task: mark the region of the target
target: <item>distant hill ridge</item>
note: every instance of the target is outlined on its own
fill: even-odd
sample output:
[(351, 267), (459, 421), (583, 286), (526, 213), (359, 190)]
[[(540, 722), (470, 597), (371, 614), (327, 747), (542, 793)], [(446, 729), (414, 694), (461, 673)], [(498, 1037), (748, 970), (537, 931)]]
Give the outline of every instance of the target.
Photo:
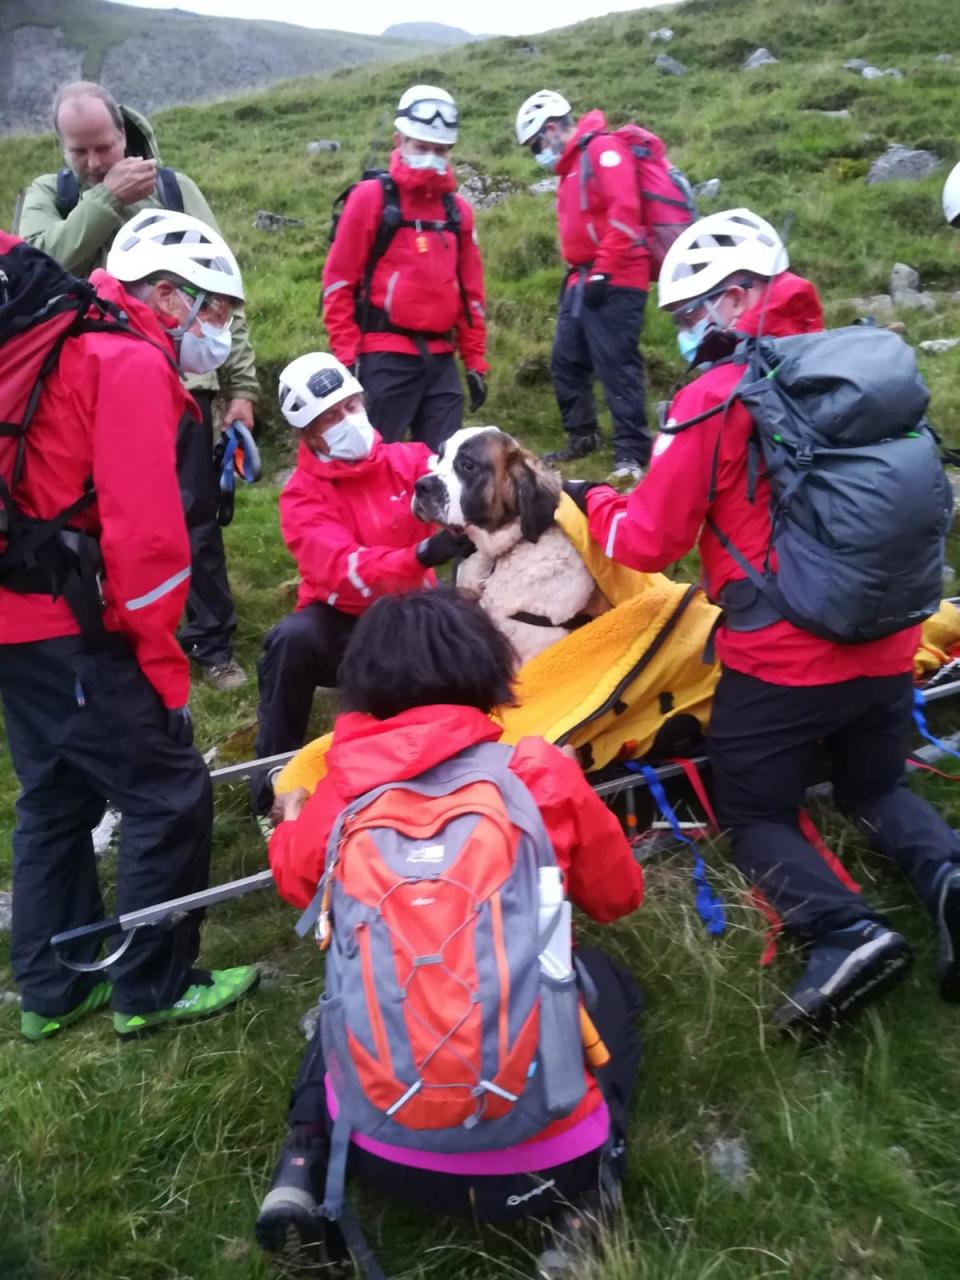
[(425, 45), (437, 47), (461, 43), (474, 38), (460, 29), (432, 23), (398, 24), (380, 36), (311, 29), (283, 23), (200, 16), (180, 10), (144, 10), (98, 0), (6, 0), (0, 5), (3, 37), (0, 41), (0, 134), (26, 133), (49, 129), (52, 94), (57, 84), (80, 77), (101, 80), (120, 100), (129, 99), (148, 112), (162, 107), (200, 101), (260, 87), (291, 77), (327, 73), (336, 69), (422, 53)]

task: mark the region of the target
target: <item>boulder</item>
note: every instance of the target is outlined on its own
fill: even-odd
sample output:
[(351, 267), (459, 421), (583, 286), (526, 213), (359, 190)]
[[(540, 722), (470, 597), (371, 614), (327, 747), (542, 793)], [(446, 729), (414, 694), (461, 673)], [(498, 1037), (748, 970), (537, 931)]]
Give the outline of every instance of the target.
[(903, 80), (903, 72), (896, 68), (887, 68), (882, 71), (882, 76), (885, 78), (889, 78), (895, 80)]
[(535, 195), (551, 194), (556, 192), (559, 187), (560, 180), (559, 176), (554, 176), (543, 179), (528, 186), (528, 191)]
[(866, 67), (862, 70), (861, 74), (864, 79), (871, 80), (882, 78), (883, 72), (877, 67), (871, 65)]
[(488, 209), (503, 201), (518, 189), (516, 184), (507, 179), (495, 179), (480, 173), (468, 165), (460, 165), (456, 171), (461, 184), (458, 193), (473, 207), (479, 209)]
[(960, 337), (953, 338), (943, 338), (924, 341), (919, 344), (919, 349), (924, 352), (935, 355), (943, 354), (955, 349), (960, 348)]
[(255, 213), (252, 223), (253, 227), (259, 230), (267, 232), (277, 232), (289, 227), (300, 227), (304, 225), (303, 220), (291, 218), (264, 210), (259, 210)]
[(741, 65), (741, 69), (748, 70), (758, 69), (764, 66), (777, 64), (779, 60), (765, 47), (759, 47), (745, 58)]
[(857, 58), (847, 60), (843, 64), (843, 68), (852, 72), (861, 73), (868, 65), (865, 59)]
[(939, 64), (946, 65), (952, 63), (952, 54), (944, 52), (935, 56), (934, 61)]
[(684, 76), (688, 74), (687, 68), (681, 63), (670, 55), (664, 54), (658, 54), (655, 60), (655, 66), (662, 74), (680, 77)]
[(341, 144), (339, 141), (327, 140), (316, 140), (308, 143), (306, 148), (308, 155), (315, 155), (323, 153), (333, 153), (341, 151)]
[(658, 42), (669, 43), (673, 38), (674, 34), (673, 30), (668, 27), (662, 27), (650, 32), (649, 39), (653, 42)]
[(695, 198), (708, 200), (716, 198), (720, 195), (722, 185), (720, 178), (712, 178), (693, 185), (693, 193)]
[(928, 150), (911, 149), (898, 144), (891, 144), (885, 152), (874, 160), (867, 175), (866, 182), (871, 185), (893, 180), (908, 181), (919, 181), (929, 176), (943, 165), (942, 159)]
[(918, 289), (920, 281), (918, 271), (905, 264), (896, 262), (891, 271), (889, 285), (889, 291), (894, 300), (902, 293), (906, 291), (914, 291)]

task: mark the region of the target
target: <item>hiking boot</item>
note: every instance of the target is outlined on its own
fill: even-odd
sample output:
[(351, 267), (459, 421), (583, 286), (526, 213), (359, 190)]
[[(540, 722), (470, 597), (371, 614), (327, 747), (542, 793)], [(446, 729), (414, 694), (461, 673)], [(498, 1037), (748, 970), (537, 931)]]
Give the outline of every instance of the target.
[(960, 1002), (960, 866), (948, 866), (941, 882), (936, 916), (939, 936), (939, 987), (942, 998), (953, 1003)]
[(108, 981), (103, 981), (93, 988), (84, 1000), (66, 1013), (50, 1017), (33, 1012), (21, 1012), (21, 1033), (26, 1039), (34, 1042), (49, 1038), (86, 1015), (103, 1007), (109, 1003), (112, 992), (112, 984)]
[(545, 1239), (545, 1247), (536, 1260), (534, 1274), (535, 1280), (580, 1280), (594, 1256), (609, 1213), (609, 1206), (600, 1192), (588, 1192), (552, 1215)]
[(222, 662), (202, 666), (202, 676), (203, 682), (218, 692), (232, 691), (245, 685), (247, 678), (246, 672), (235, 659), (231, 658)]
[(564, 463), (578, 460), (599, 449), (602, 444), (602, 439), (599, 433), (588, 433), (570, 437), (567, 444), (561, 449), (543, 454), (543, 461), (549, 463)]
[(902, 936), (875, 921), (863, 920), (845, 929), (833, 931), (816, 938), (810, 946), (804, 974), (774, 1014), (773, 1021), (780, 1030), (793, 1033), (827, 1034), (856, 1013), (865, 1005), (903, 979), (912, 961), (911, 950)]
[(326, 1138), (302, 1136), (294, 1130), (282, 1149), (267, 1193), (261, 1205), (254, 1227), (255, 1238), (260, 1248), (268, 1252), (285, 1252), (292, 1260), (307, 1261), (317, 1266), (345, 1260), (349, 1255), (338, 1227), (322, 1217), (318, 1200), (325, 1180), (329, 1148)]
[(126, 1014), (115, 1012), (113, 1016), (114, 1029), (122, 1039), (134, 1038), (149, 1031), (195, 1019), (205, 1018), (223, 1011), (258, 986), (260, 975), (256, 966), (250, 965), (210, 971), (192, 970), (193, 982), (171, 1007), (142, 1014)]
[(628, 458), (615, 458), (613, 468), (607, 477), (607, 483), (622, 492), (632, 490), (644, 476), (644, 469), (640, 463)]

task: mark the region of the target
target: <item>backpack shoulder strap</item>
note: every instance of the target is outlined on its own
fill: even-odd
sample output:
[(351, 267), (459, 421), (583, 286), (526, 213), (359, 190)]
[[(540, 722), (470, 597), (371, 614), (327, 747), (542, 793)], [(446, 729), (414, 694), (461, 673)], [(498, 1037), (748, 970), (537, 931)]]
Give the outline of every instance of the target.
[(79, 181), (75, 173), (68, 167), (62, 167), (56, 175), (56, 190), (55, 203), (61, 218), (65, 219), (76, 207), (80, 198), (80, 190)]
[(361, 331), (365, 331), (370, 305), (369, 300), (372, 278), (378, 263), (387, 251), (401, 223), (400, 195), (396, 184), (389, 174), (381, 173), (376, 176), (381, 189), (383, 203), (379, 225), (365, 267), (358, 296), (360, 305), (359, 323)]
[(156, 181), (157, 189), (157, 194), (164, 208), (176, 212), (184, 212), (183, 194), (175, 171), (169, 167), (163, 166), (158, 168)]

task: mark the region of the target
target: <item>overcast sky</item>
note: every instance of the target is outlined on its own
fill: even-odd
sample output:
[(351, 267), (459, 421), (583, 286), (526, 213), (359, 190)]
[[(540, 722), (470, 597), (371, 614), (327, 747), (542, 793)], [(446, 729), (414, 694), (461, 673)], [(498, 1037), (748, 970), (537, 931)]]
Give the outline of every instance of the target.
[(481, 5), (465, 5), (458, 9), (443, 0), (380, 0), (355, 0), (343, 6), (309, 0), (124, 0), (141, 8), (176, 8), (215, 16), (270, 19), (315, 27), (378, 34), (391, 24), (407, 21), (431, 21), (464, 28), (471, 31), (495, 34), (526, 34), (566, 25), (608, 13), (648, 7), (652, 0), (525, 0), (521, 5), (512, 0), (487, 0)]

